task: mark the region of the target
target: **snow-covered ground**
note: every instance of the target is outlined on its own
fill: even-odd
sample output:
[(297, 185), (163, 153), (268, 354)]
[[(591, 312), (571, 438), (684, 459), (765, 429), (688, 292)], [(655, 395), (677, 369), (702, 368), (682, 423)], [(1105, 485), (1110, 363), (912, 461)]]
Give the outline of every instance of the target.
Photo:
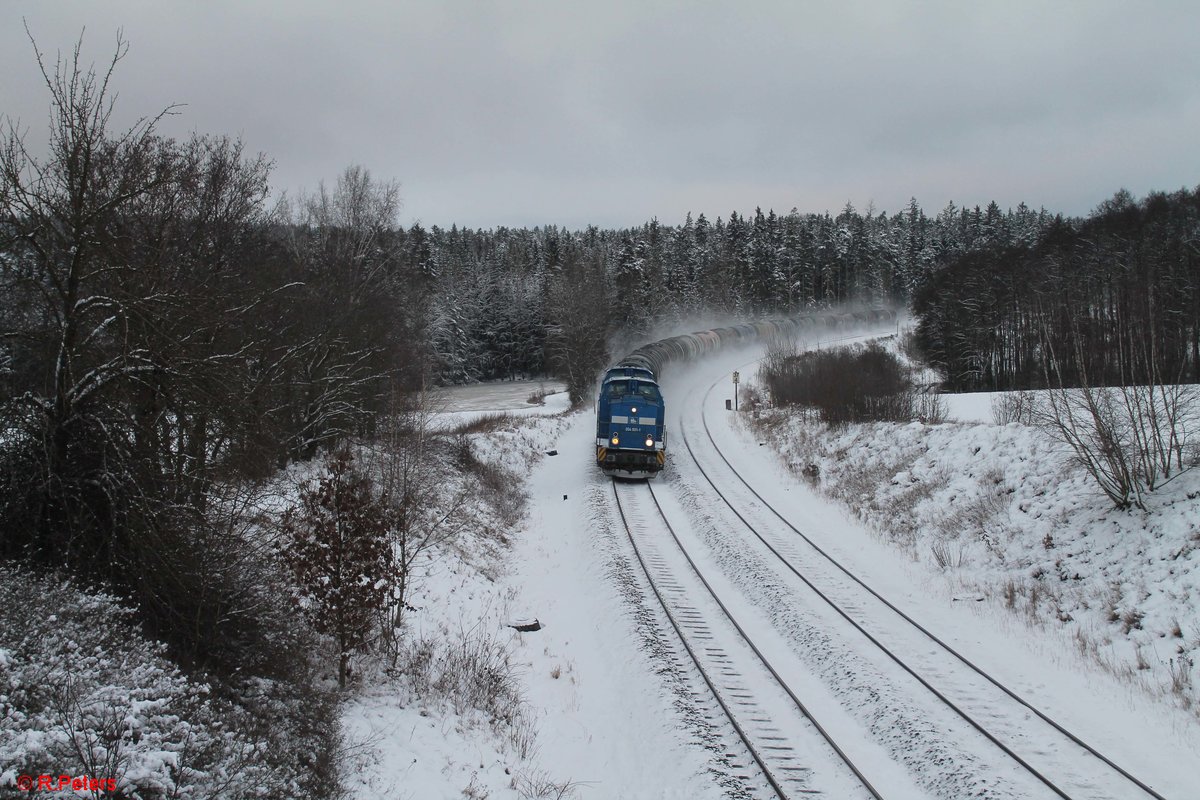
[(502, 415), (512, 417), (545, 416), (564, 412), (570, 403), (560, 381), (501, 381), (437, 390), (432, 394), (430, 406), (436, 413), (436, 425), (442, 429), (450, 429), (484, 418)]
[[(1052, 444), (1022, 426), (993, 426), (988, 396), (953, 399), (950, 424), (862, 426), (827, 434), (766, 414), (751, 426), (745, 416), (722, 412), (730, 370), (753, 375), (753, 354), (743, 353), (675, 370), (663, 382), (674, 425), (692, 425), (705, 401), (716, 439), (753, 484), (897, 605), (990, 669), (1047, 712), (1173, 799), (1191, 797), (1200, 751), (1195, 715), (1183, 708), (1197, 676), (1191, 663), (1200, 641), (1197, 578), (1199, 476), (1187, 475), (1154, 496), (1148, 512), (1113, 512)], [(546, 415), (566, 405), (560, 395), (488, 432), (471, 435), (479, 454), (527, 470), (528, 515), (518, 529), (506, 532), (510, 550), (464, 549), (428, 562), (410, 618), (413, 638), (454, 643), (486, 639), (511, 668), (521, 713), (502, 721), (455, 704), (446, 693), (419, 695), (401, 681), (362, 691), (346, 710), (346, 728), (361, 757), (348, 780), (358, 797), (439, 798), (525, 797), (680, 798), (729, 796), (712, 728), (681, 676), (657, 613), (647, 605), (625, 542), (613, 522), (611, 488), (594, 470), (591, 411), (565, 416)], [(718, 508), (682, 462), (680, 429), (672, 429), (672, 465), (658, 483), (693, 520), (690, 538), (732, 587), (746, 583), (748, 556), (721, 539)], [(927, 750), (896, 756), (905, 740), (860, 719), (864, 735), (911, 775), (918, 796), (956, 796), (931, 774), (978, 770), (985, 783), (993, 774), (974, 750), (939, 733), (931, 715)], [(532, 388), (507, 386), (509, 397), (466, 398), (451, 414), (527, 409)], [(848, 704), (850, 719), (867, 712), (836, 669), (816, 664), (812, 677), (834, 701)], [(786, 608), (769, 608), (763, 582), (746, 585), (743, 607), (766, 627), (777, 626)], [(917, 714), (922, 707), (887, 688), (894, 677), (884, 669), (871, 689), (896, 699), (888, 713)], [(819, 486), (799, 474), (811, 462), (820, 468)], [(508, 626), (537, 619), (542, 629), (523, 633)], [(1095, 796), (1137, 796), (1110, 785)], [(1042, 796), (1018, 783), (1013, 796)]]
[[(688, 798), (720, 795), (708, 789), (706, 752), (696, 746), (677, 708), (681, 699), (664, 685), (622, 581), (613, 578), (624, 569), (614, 564), (615, 531), (596, 527), (607, 483), (592, 469), (594, 420), (587, 412), (563, 417), (545, 414), (565, 408), (565, 393), (548, 396), (541, 411), (508, 421), (502, 430), (472, 436), (483, 457), (514, 465), (533, 464), (528, 477), (529, 513), (523, 529), (512, 532), (512, 550), (502, 559), (471, 553), (440, 553), (422, 574), (409, 634), (414, 638), (437, 637), (456, 642), (482, 636), (494, 637), (520, 680), (522, 716), (515, 731), (472, 711), (456, 712), (451, 701), (425, 702), (398, 683), (362, 692), (347, 708), (344, 722), (357, 759), (346, 780), (356, 797), (438, 798), (527, 797), (570, 797)], [(487, 411), (522, 411), (532, 389), (500, 384), (485, 391)], [(452, 389), (447, 408), (457, 424), (481, 409), (457, 410)], [(509, 626), (537, 619), (542, 629), (523, 633)], [(467, 404), (480, 404), (477, 390), (467, 392)]]
[[(1178, 648), (1195, 648), (1196, 618), (1194, 556), (1195, 485), (1157, 498), (1153, 512), (1135, 515), (1112, 514), (1102, 495), (1072, 473), (1057, 450), (1039, 438), (1025, 439), (1017, 427), (974, 424), (858, 426), (836, 434), (819, 432), (788, 417), (754, 428), (724, 411), (718, 395), (709, 416), (731, 424), (715, 426), (717, 439), (762, 493), (792, 511), (793, 520), (890, 598), (1041, 706), (1171, 797), (1193, 797), (1191, 773), (1180, 764), (1197, 764), (1198, 742), (1194, 717), (1178, 708), (1184, 699), (1170, 690), (1170, 659)], [(1152, 595), (1138, 606), (1146, 613), (1143, 631), (1108, 621), (1105, 608), (1100, 657), (1129, 657), (1131, 669), (1117, 672), (1096, 668), (1097, 653), (1082, 646), (1074, 628), (1044, 614), (1061, 581), (1057, 573), (1020, 562), (1046, 559), (1045, 534), (1051, 527), (1061, 541), (1049, 548), (1079, 560), (1079, 578), (1069, 575), (1077, 599), (1094, 593), (1109, 599), (1113, 579), (1142, 588)], [(1032, 532), (1001, 527), (989, 516), (991, 491), (1011, 504), (1011, 513), (1039, 520)], [(1175, 635), (1171, 616), (1159, 615), (1160, 628), (1150, 626), (1155, 609), (1170, 609), (1189, 620), (1182, 638)], [(918, 493), (920, 514), (910, 518), (903, 493), (911, 492), (914, 472), (926, 486)], [(1169, 651), (1155, 669), (1135, 669), (1138, 640), (1148, 661), (1157, 652)], [(800, 475), (810, 462), (820, 467), (818, 487)], [(1079, 508), (1071, 523), (1080, 527), (1077, 537), (1057, 516)], [(949, 555), (950, 565), (940, 567), (932, 546)], [(1007, 607), (1008, 578), (1014, 579), (1014, 608)], [(1137, 678), (1149, 672), (1167, 680), (1145, 682)], [(983, 541), (993, 533), (1004, 533), (990, 546)], [(784, 455), (762, 457), (777, 447)], [(998, 484), (995, 470), (1007, 468)]]
[(968, 423), (972, 422), (990, 424), (993, 420), (993, 405), (997, 397), (1004, 393), (978, 392), (972, 393), (943, 395), (942, 400), (947, 410), (947, 420), (955, 422)]
[(834, 431), (787, 416), (765, 411), (752, 427), (775, 446), (784, 462), (797, 474), (811, 463), (818, 467), (820, 494), (836, 501), (918, 562), (937, 567), (949, 584), (1005, 605), (1027, 623), (1069, 639), (1073, 645), (1130, 682), (1173, 703), (1195, 709), (1200, 676), (1195, 664), (1200, 634), (1200, 471), (1186, 472), (1146, 497), (1146, 510), (1116, 511), (1089, 477), (1045, 431), (1016, 423), (992, 424), (990, 394), (947, 396), (950, 421), (939, 425), (870, 424)]

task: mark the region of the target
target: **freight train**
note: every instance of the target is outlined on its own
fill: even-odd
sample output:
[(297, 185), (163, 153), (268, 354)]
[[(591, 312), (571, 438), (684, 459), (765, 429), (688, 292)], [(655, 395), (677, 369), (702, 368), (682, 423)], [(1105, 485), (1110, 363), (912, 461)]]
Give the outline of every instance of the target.
[(895, 321), (895, 312), (883, 309), (841, 314), (814, 314), (772, 319), (680, 335), (656, 341), (638, 348), (606, 372), (601, 380), (597, 402), (596, 461), (605, 474), (630, 478), (651, 478), (660, 472), (666, 465), (665, 405), (658, 380), (664, 368), (671, 362), (687, 361), (725, 348), (769, 341), (775, 338), (795, 338), (804, 333), (833, 330), (863, 325), (875, 325)]

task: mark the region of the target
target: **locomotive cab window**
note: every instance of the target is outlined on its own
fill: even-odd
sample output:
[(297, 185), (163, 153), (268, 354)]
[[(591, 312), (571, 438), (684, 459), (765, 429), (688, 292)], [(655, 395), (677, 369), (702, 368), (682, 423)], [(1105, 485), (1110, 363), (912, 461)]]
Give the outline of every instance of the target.
[(609, 397), (620, 397), (628, 394), (628, 381), (611, 381), (608, 385), (607, 393)]
[(630, 381), (609, 381), (606, 392), (609, 398), (628, 397), (638, 397), (645, 398), (654, 402), (661, 402), (661, 393), (655, 384), (632, 380)]
[(661, 401), (661, 395), (658, 388), (651, 384), (640, 384), (638, 388), (638, 394), (655, 402)]

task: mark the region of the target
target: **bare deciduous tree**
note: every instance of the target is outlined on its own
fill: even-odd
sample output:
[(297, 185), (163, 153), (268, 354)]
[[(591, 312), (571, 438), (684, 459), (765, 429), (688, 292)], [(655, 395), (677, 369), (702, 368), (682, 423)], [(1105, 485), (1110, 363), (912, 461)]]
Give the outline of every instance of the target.
[(551, 320), (547, 340), (547, 347), (554, 370), (564, 379), (572, 405), (577, 407), (589, 402), (598, 376), (609, 358), (608, 339), (610, 320), (605, 279), (601, 265), (577, 264), (564, 270), (552, 283), (549, 293), (548, 312)]
[(410, 383), (420, 375), (413, 367), (419, 348), (415, 342), (424, 312), (411, 301), (400, 272), (398, 246), (391, 234), (399, 208), (398, 185), (374, 181), (367, 170), (354, 166), (344, 172), (331, 192), (322, 184), (315, 195), (301, 196), (295, 204), (285, 204), (280, 213), (290, 226), (289, 248), (304, 282), (297, 303), (303, 310), (292, 335), (303, 343), (293, 352), (286, 370), (290, 390), (277, 411), (284, 419), (292, 458), (311, 458), (320, 447), (348, 436), (367, 432), (397, 382)]
[(402, 402), (394, 397), (388, 414), (380, 421), (371, 468), (378, 476), (382, 501), (386, 507), (388, 558), (386, 599), (381, 608), (380, 629), (383, 646), (394, 662), (399, 653), (399, 637), (415, 582), (415, 569), (420, 559), (431, 554), (435, 549), (450, 542), (462, 532), (465, 521), (459, 514), (467, 499), (466, 487), (445, 491), (453, 483), (447, 473), (451, 465), (444, 461), (446, 439), (432, 427), (435, 397), (432, 393), (421, 393)]
[[(1073, 386), (1064, 380), (1059, 353), (1047, 335), (1042, 342), (1047, 354), (1046, 382), (1050, 385), (1033, 408), (1033, 421), (1068, 446), (1077, 462), (1082, 465), (1117, 508), (1144, 508), (1144, 495), (1191, 465), (1185, 464), (1183, 452), (1191, 444), (1187, 433), (1195, 419), (1195, 387), (1181, 384), (1179, 376), (1164, 384), (1160, 365), (1152, 358), (1138, 357), (1137, 352), (1121, 354), (1122, 379), (1117, 386), (1093, 386), (1082, 352), (1074, 354), (1078, 370)], [(1082, 348), (1081, 337), (1073, 337), (1074, 348)], [(1134, 337), (1131, 331), (1119, 331), (1120, 338)]]

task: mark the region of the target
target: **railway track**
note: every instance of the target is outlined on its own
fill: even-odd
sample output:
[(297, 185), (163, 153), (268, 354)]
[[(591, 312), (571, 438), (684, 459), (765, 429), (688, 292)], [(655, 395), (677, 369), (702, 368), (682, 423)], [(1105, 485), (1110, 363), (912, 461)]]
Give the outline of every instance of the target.
[[(613, 491), (622, 524), (646, 580), (694, 668), (749, 757), (745, 765), (734, 761), (735, 768), (756, 771), (771, 798), (811, 797), (827, 793), (835, 797), (884, 797), (808, 708), (727, 607), (680, 540), (650, 484), (631, 485), (613, 479)], [(830, 757), (844, 764), (854, 781), (823, 776), (815, 780), (811, 760), (827, 763)], [(752, 788), (754, 776), (745, 771), (738, 775)], [(736, 760), (737, 753), (726, 753)]]
[[(705, 395), (700, 417), (706, 440), (703, 458), (694, 449), (685, 425), (678, 425), (684, 449), (707, 485), (703, 490), (720, 499), (740, 524), (739, 535), (774, 563), (796, 589), (819, 599), (858, 637), (890, 661), (1042, 787), (1046, 795), (1071, 800), (1142, 797), (1166, 800), (1159, 792), (1063, 726), (902, 611), (826, 551), (770, 503), (733, 466), (713, 435), (705, 412), (714, 384)], [(1051, 736), (1057, 741), (1049, 754), (1030, 742), (1045, 742)], [(673, 531), (676, 546), (684, 548)]]

